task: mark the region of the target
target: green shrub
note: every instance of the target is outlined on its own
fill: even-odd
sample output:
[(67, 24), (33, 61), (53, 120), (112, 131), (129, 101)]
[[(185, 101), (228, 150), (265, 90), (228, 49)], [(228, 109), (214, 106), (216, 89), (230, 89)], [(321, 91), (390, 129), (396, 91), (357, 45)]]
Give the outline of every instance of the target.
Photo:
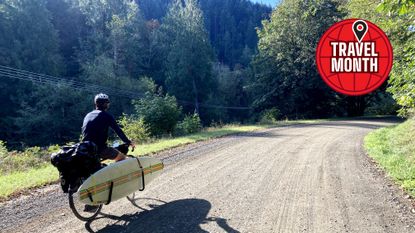
[(8, 153), (5, 143), (2, 141), (0, 141), (0, 161), (6, 157)]
[(26, 171), (33, 168), (38, 168), (43, 166), (49, 163), (50, 154), (59, 150), (59, 146), (55, 145), (50, 147), (46, 149), (43, 149), (39, 147), (32, 147), (28, 148), (23, 151), (15, 151), (7, 152), (4, 146), (4, 143), (1, 143), (0, 149), (2, 156), (0, 162), (0, 174), (8, 174), (13, 172), (22, 171)]
[(175, 130), (175, 134), (178, 135), (190, 134), (194, 133), (199, 132), (201, 131), (202, 127), (201, 121), (199, 115), (195, 113), (196, 114), (191, 115), (187, 115), (181, 122), (177, 124), (177, 126)]
[(164, 96), (160, 93), (156, 94), (148, 94), (143, 98), (139, 100), (134, 102), (136, 111), (138, 117), (143, 119), (145, 123), (148, 127), (149, 131), (152, 136), (160, 136), (164, 134), (171, 134), (173, 131), (178, 121), (179, 117), (181, 113), (181, 109), (178, 105), (175, 97), (168, 95)]
[(392, 115), (396, 114), (399, 108), (395, 101), (389, 93), (385, 93), (379, 92), (380, 93), (376, 93), (373, 97), (369, 99), (368, 104), (367, 102), (368, 105), (365, 111), (365, 114), (372, 115)]
[(276, 108), (273, 108), (265, 110), (261, 113), (260, 124), (272, 124), (276, 123), (278, 119), (279, 119), (281, 115), (279, 110)]
[(47, 164), (49, 162), (45, 161), (45, 156), (38, 156), (41, 154), (34, 154), (29, 150), (30, 151), (20, 152), (15, 152), (17, 151), (10, 152), (8, 156), (3, 159), (0, 165), (0, 174), (8, 174), (13, 172), (22, 171), (26, 171), (33, 168), (38, 168), (42, 166)]
[(51, 154), (59, 151), (61, 147), (58, 145), (52, 145), (48, 147), (47, 150), (48, 155), (49, 155)]
[(144, 142), (148, 140), (150, 136), (149, 133), (148, 127), (145, 123), (143, 119), (144, 118), (135, 119), (135, 118), (131, 116), (123, 115), (118, 121), (122, 128), (125, 133), (129, 139), (134, 141), (135, 142)]
[(221, 128), (225, 126), (224, 122), (221, 121), (223, 120), (218, 120), (220, 121), (212, 121), (210, 125), (211, 128)]

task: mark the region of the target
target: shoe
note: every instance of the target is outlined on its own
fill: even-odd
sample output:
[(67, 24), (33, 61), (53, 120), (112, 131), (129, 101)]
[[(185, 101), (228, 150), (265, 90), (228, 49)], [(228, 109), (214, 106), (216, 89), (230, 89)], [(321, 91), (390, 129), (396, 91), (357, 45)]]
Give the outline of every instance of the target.
[(99, 207), (100, 206), (89, 205), (85, 205), (84, 210), (84, 212), (95, 212)]

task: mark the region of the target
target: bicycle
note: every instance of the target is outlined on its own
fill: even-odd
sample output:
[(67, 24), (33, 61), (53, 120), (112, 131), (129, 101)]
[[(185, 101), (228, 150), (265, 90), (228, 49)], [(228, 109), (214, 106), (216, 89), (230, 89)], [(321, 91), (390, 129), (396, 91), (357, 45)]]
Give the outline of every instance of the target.
[[(79, 177), (71, 183), (74, 184), (69, 188), (68, 193), (69, 206), (74, 215), (80, 220), (85, 221), (89, 221), (94, 219), (100, 212), (104, 204), (97, 205), (93, 206), (86, 205), (78, 200), (80, 200), (79, 196), (78, 189), (89, 176), (87, 177)], [(127, 155), (128, 151), (128, 146), (130, 146), (126, 144), (122, 144), (117, 146), (112, 146), (115, 148), (121, 152), (121, 153), (125, 154), (129, 157), (135, 157), (130, 155)], [(135, 199), (135, 192), (125, 197), (132, 203)], [(101, 159), (101, 167), (100, 169), (104, 168), (106, 165)]]

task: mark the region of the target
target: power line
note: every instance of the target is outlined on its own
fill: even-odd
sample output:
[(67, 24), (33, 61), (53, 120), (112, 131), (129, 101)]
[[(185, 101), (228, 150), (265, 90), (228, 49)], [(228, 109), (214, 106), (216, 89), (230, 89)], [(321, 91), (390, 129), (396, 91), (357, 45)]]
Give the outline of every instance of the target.
[(143, 94), (131, 91), (126, 90), (122, 90), (94, 84), (77, 81), (72, 79), (68, 79), (60, 78), (48, 75), (40, 74), (12, 68), (3, 66), (0, 65), (0, 76), (8, 78), (18, 79), (26, 81), (30, 81), (36, 84), (46, 84), (56, 86), (65, 86), (88, 92), (106, 92), (112, 95), (134, 99), (135, 98), (139, 98), (144, 96)]
[[(110, 95), (133, 99), (141, 98), (145, 96), (144, 94), (132, 91), (118, 89), (75, 80), (70, 78), (61, 78), (49, 75), (36, 73), (32, 72), (0, 65), (0, 77), (30, 81), (35, 84), (45, 84), (55, 86), (64, 86), (73, 88), (77, 90), (94, 93), (100, 92), (104, 92)], [(227, 109), (236, 110), (248, 110), (253, 109), (249, 107), (233, 106), (227, 106), (204, 104), (200, 103), (199, 106), (203, 108)], [(193, 102), (181, 100), (177, 99), (177, 102), (183, 105), (194, 105)]]

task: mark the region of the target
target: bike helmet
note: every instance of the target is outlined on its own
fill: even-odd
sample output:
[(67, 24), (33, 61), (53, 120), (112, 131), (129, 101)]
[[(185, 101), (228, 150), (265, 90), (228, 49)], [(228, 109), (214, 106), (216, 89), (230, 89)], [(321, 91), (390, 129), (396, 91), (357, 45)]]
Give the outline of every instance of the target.
[(105, 94), (101, 93), (100, 93), (96, 95), (94, 99), (95, 104), (99, 104), (110, 103), (109, 96)]

